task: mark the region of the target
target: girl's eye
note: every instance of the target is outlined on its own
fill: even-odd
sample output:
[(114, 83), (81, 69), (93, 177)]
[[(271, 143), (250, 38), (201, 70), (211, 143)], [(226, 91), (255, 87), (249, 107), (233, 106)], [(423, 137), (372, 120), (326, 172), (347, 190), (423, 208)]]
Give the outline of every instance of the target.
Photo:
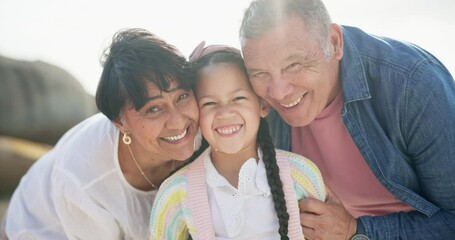
[(202, 104), (202, 107), (214, 105), (217, 103), (214, 102), (206, 102)]
[(238, 96), (239, 97), (235, 97), (233, 100), (233, 101), (237, 101), (242, 100), (247, 98), (243, 96)]

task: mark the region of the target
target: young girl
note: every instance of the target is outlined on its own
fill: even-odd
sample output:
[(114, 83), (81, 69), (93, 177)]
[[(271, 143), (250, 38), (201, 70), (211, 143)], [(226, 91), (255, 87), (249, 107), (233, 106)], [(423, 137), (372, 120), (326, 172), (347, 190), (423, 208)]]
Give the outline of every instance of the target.
[(202, 134), (210, 146), (195, 161), (179, 170), (162, 184), (157, 194), (151, 214), (151, 239), (201, 239), (303, 239), (299, 216), (298, 201), (303, 198), (312, 197), (324, 201), (326, 195), (324, 186), (320, 173), (315, 165), (304, 157), (285, 151), (274, 149), (265, 118), (269, 108), (255, 93), (251, 86), (239, 51), (231, 47), (216, 45), (204, 48), (204, 42), (195, 49), (190, 58), (195, 75), (195, 93), (200, 111), (200, 126)]

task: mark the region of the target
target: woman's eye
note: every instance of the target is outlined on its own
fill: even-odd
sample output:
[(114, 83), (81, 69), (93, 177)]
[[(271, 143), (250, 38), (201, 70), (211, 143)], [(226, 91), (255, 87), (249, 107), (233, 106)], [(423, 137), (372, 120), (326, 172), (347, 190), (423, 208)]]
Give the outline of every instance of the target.
[(159, 111), (160, 109), (157, 107), (152, 107), (148, 108), (146, 112), (149, 113), (155, 113)]
[(190, 95), (187, 93), (185, 93), (183, 94), (178, 97), (178, 101), (185, 99)]

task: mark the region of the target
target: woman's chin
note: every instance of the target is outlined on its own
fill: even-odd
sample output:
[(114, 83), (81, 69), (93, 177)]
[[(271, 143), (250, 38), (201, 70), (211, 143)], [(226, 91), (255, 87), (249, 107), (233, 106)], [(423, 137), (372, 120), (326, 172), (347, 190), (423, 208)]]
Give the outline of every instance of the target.
[(193, 146), (189, 147), (187, 147), (184, 149), (179, 150), (178, 154), (175, 154), (173, 157), (174, 160), (183, 161), (184, 161), (190, 158), (193, 154), (194, 153)]

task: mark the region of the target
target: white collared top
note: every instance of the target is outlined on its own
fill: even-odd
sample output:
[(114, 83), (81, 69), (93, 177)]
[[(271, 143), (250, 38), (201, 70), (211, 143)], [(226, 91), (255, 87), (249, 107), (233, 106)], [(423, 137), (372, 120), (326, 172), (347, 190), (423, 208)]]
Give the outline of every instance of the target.
[(238, 188), (233, 187), (222, 175), (220, 175), (212, 163), (210, 157), (208, 153), (205, 161), (208, 198), (210, 206), (215, 233), (218, 239), (279, 239), (278, 229), (279, 225), (277, 216), (267, 179), (265, 166), (262, 160), (262, 151), (258, 151), (259, 160), (258, 162), (253, 158), (248, 159), (241, 167), (239, 174)]

